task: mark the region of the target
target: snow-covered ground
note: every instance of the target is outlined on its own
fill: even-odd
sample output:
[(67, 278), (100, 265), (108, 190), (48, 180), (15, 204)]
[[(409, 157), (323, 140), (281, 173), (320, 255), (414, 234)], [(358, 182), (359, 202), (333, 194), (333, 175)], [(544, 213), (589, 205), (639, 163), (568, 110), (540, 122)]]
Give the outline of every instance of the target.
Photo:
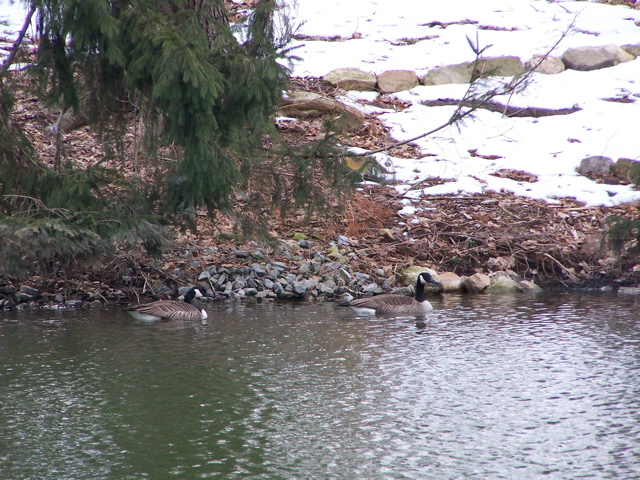
[[(396, 173), (396, 178), (411, 185), (431, 176), (452, 179), (448, 183), (410, 192), (414, 195), (502, 190), (525, 196), (552, 201), (559, 197), (573, 197), (588, 205), (613, 205), (640, 199), (640, 193), (629, 187), (598, 184), (576, 173), (575, 169), (583, 158), (594, 155), (640, 159), (640, 59), (613, 67), (589, 72), (568, 71), (555, 75), (534, 74), (532, 82), (523, 92), (508, 99), (498, 99), (513, 106), (555, 108), (578, 106), (583, 109), (575, 114), (540, 118), (507, 118), (498, 113), (480, 111), (463, 125), (449, 128), (416, 142), (428, 156), (411, 160), (378, 155), (380, 162)], [(291, 0), (290, 14), (298, 28), (297, 34), (313, 37), (341, 36), (344, 42), (299, 41), (295, 54), (303, 58), (293, 69), (296, 76), (323, 76), (334, 68), (353, 67), (378, 74), (393, 69), (413, 69), (420, 77), (431, 68), (474, 60), (475, 56), (467, 41), (467, 36), (482, 47), (489, 46), (484, 56), (515, 55), (526, 61), (536, 54), (544, 54), (560, 40), (552, 54), (559, 56), (569, 47), (640, 44), (640, 10), (587, 2), (550, 2), (539, 0), (332, 0)], [(412, 138), (447, 122), (455, 107), (425, 107), (420, 101), (442, 98), (462, 98), (468, 85), (439, 86), (421, 86), (395, 95), (412, 106), (401, 112), (382, 113), (381, 118), (398, 141)], [(490, 175), (500, 169), (520, 170), (538, 176), (538, 182), (523, 183)], [(636, 103), (618, 103), (602, 100), (628, 94)], [(367, 93), (349, 92), (347, 97), (352, 99), (367, 98)], [(473, 149), (480, 155), (503, 157), (493, 160), (485, 160), (468, 152)]]
[[(410, 191), (407, 195), (467, 193), (495, 190), (551, 201), (561, 197), (572, 197), (588, 205), (610, 206), (640, 199), (640, 192), (629, 187), (599, 184), (577, 174), (575, 170), (583, 158), (594, 155), (640, 159), (640, 58), (611, 68), (587, 72), (568, 71), (555, 75), (534, 74), (526, 90), (507, 99), (510, 105), (524, 107), (562, 108), (578, 106), (583, 110), (569, 115), (535, 118), (507, 118), (498, 113), (479, 111), (462, 125), (446, 128), (429, 137), (416, 141), (425, 156), (415, 159), (394, 158), (380, 153), (377, 158), (406, 185), (397, 187), (402, 191), (423, 179), (434, 176), (452, 180), (444, 184)], [(535, 54), (544, 54), (560, 40), (553, 54), (559, 56), (569, 47), (586, 46), (640, 44), (640, 10), (596, 3), (530, 0), (285, 0), (288, 13), (297, 27), (297, 34), (312, 37), (340, 36), (344, 41), (295, 41), (295, 54), (303, 59), (294, 65), (295, 76), (323, 76), (335, 68), (354, 67), (377, 74), (394, 69), (409, 69), (422, 76), (431, 68), (474, 60), (475, 56), (468, 43), (467, 37), (487, 48), (485, 56), (516, 55), (526, 62)], [(467, 85), (421, 86), (395, 95), (412, 106), (401, 112), (383, 111), (380, 116), (397, 140), (412, 138), (447, 121), (455, 107), (425, 107), (420, 101), (442, 98), (460, 98), (466, 92)], [(0, 0), (0, 19), (8, 19), (10, 27), (1, 27), (2, 32), (16, 32), (23, 22), (22, 7), (8, 0)], [(502, 169), (519, 170), (538, 176), (537, 183), (519, 182), (490, 174)], [(370, 97), (371, 93), (349, 92), (345, 102)], [(620, 103), (602, 100), (628, 94), (634, 103)], [(495, 159), (487, 160), (470, 154), (470, 150)]]

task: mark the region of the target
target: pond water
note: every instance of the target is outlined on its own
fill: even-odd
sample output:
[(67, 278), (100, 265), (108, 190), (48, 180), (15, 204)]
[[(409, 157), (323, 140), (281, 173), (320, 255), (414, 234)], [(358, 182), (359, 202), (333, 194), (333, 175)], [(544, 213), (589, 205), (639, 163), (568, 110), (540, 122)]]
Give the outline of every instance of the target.
[(332, 304), (291, 304), (244, 306), (208, 306), (210, 324), (172, 322), (152, 324), (136, 323), (119, 309), (7, 313), (0, 315), (0, 479), (162, 479), (166, 478), (347, 479), (511, 479), (640, 478), (640, 298), (633, 296), (562, 294), (531, 296), (446, 296), (433, 302), (436, 311), (424, 320), (412, 317), (360, 318)]

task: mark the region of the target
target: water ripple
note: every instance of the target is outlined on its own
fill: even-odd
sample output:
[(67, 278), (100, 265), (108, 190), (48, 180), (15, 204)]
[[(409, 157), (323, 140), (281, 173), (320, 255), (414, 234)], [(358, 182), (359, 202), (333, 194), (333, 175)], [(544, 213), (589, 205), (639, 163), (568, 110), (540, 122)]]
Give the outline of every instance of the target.
[(450, 478), (640, 478), (640, 332), (635, 298), (559, 294), (534, 297), (448, 296), (434, 302), (436, 310), (430, 317), (356, 318), (325, 304), (212, 307), (209, 325), (175, 322), (147, 325), (134, 324), (119, 312), (40, 318), (34, 322), (15, 320), (0, 322), (0, 431), (5, 442), (0, 453), (0, 470), (5, 478), (321, 478), (325, 479)]

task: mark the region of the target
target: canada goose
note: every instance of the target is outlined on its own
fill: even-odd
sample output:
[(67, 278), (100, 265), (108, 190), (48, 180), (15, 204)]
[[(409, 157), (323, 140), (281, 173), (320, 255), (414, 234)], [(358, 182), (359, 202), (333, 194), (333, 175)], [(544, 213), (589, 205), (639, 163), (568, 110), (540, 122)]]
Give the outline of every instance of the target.
[(416, 286), (416, 293), (415, 298), (398, 294), (384, 294), (371, 297), (363, 298), (340, 304), (340, 306), (350, 307), (354, 312), (360, 315), (389, 314), (425, 314), (431, 312), (433, 309), (432, 305), (426, 300), (425, 293), (425, 284), (430, 283), (439, 284), (428, 272), (423, 272), (418, 275)]
[(137, 305), (124, 310), (137, 320), (146, 321), (171, 320), (179, 319), (184, 320), (203, 320), (207, 319), (207, 312), (203, 309), (191, 304), (191, 301), (195, 298), (199, 298), (204, 297), (198, 286), (188, 290), (184, 297), (184, 301), (166, 300), (160, 300), (145, 304)]

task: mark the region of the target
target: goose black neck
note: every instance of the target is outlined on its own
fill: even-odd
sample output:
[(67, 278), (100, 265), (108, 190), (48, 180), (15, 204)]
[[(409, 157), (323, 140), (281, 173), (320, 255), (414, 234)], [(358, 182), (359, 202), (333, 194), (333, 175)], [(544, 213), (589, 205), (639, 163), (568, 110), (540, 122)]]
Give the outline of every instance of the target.
[(196, 293), (195, 289), (192, 288), (186, 293), (184, 298), (184, 302), (187, 303), (191, 304), (192, 300), (195, 298), (196, 294)]
[(416, 283), (416, 291), (415, 300), (418, 302), (422, 302), (426, 300), (425, 291), (425, 286), (422, 282), (420, 277), (418, 277), (418, 279)]

